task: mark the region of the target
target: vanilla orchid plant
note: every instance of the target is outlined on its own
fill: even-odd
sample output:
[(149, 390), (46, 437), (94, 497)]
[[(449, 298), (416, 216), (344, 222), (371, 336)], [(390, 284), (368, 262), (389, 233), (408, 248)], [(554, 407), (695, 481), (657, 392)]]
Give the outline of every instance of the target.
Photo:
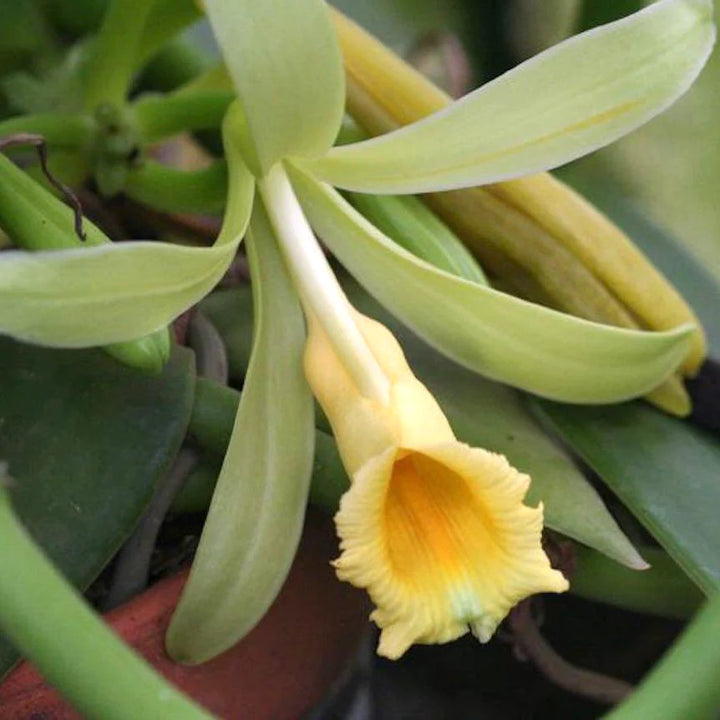
[(428, 118), (373, 140), (333, 148), (345, 108), (342, 58), (324, 0), (206, 0), (205, 7), (238, 95), (222, 126), (230, 183), (222, 232), (212, 248), (189, 248), (150, 241), (46, 252), (7, 252), (0, 260), (0, 330), (27, 341), (69, 347), (117, 343), (155, 332), (210, 291), (226, 270), (246, 232), (255, 304), (254, 347), (236, 423), (191, 576), (168, 633), (168, 650), (179, 660), (197, 663), (226, 649), (257, 622), (278, 592), (297, 546), (312, 466), (313, 393), (330, 420), (351, 485), (336, 517), (342, 552), (335, 565), (340, 577), (367, 589), (377, 607), (372, 617), (381, 629), (380, 653), (396, 658), (415, 642), (444, 642), (470, 631), (484, 642), (515, 603), (532, 593), (565, 590), (567, 582), (550, 564), (541, 546), (542, 510), (522, 503), (530, 480), (499, 455), (458, 442), (436, 401), (412, 374), (396, 341), (386, 329), (354, 311), (345, 297), (315, 237), (316, 231), (334, 254), (388, 309), (446, 355), (482, 374), (549, 398), (571, 402), (608, 403), (642, 395), (662, 382), (686, 357), (695, 328), (687, 326), (664, 332), (631, 331), (583, 321), (445, 273), (401, 249), (358, 214), (333, 187), (371, 193), (420, 193), (494, 182), (558, 166), (617, 139), (660, 112), (688, 88), (704, 64), (715, 39), (710, 0), (663, 0), (628, 18), (564, 42)]

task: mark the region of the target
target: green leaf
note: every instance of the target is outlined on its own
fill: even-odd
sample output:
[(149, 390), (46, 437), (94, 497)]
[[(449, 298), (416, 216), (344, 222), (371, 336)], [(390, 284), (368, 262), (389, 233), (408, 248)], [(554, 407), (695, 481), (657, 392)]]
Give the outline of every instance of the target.
[[(125, 540), (152, 495), (156, 481), (169, 467), (185, 434), (192, 403), (194, 373), (191, 353), (176, 347), (161, 375), (152, 377), (122, 366), (98, 350), (72, 351), (52, 350), (23, 345), (7, 338), (0, 338), (0, 460), (7, 462), (15, 484), (10, 488), (14, 505), (26, 528), (70, 581), (83, 589), (93, 580)], [(4, 641), (0, 646), (0, 676), (16, 660), (16, 652)]]
[(720, 464), (720, 440), (687, 423), (667, 416), (641, 403), (633, 403), (604, 408), (571, 407), (535, 400), (534, 405), (542, 416), (600, 476), (675, 560), (706, 593), (716, 592), (720, 587), (720, 525), (717, 520), (717, 510), (720, 505), (720, 484), (717, 477)]
[(183, 247), (157, 242), (130, 242), (72, 249), (35, 252), (7, 251), (0, 258), (0, 332), (29, 342), (60, 347), (80, 347), (116, 343), (152, 333), (165, 325), (208, 293), (222, 276), (233, 258), (244, 233), (251, 210), (254, 188), (252, 177), (242, 165), (237, 152), (230, 143), (228, 149), (230, 176), (229, 200), (222, 232), (212, 248)]
[(254, 148), (254, 158), (245, 157), (255, 175), (264, 175), (274, 163), (288, 156), (316, 155), (325, 152), (332, 144), (339, 129), (344, 109), (344, 78), (340, 53), (325, 2), (321, 0), (263, 0), (259, 2), (238, 2), (234, 0), (205, 0), (206, 11), (242, 104)]
[(689, 88), (705, 63), (715, 39), (711, 0), (661, 0), (635, 15), (575, 37), (549, 49), (449, 106), (418, 122), (372, 140), (332, 149), (325, 157), (303, 161), (303, 165), (324, 180), (345, 189), (389, 193), (418, 193), (492, 183), (553, 168), (613, 142), (664, 110)]
[(430, 266), (393, 243), (356, 212), (336, 191), (301, 172), (292, 172), (295, 189), (313, 227), (336, 256), (381, 303), (431, 345), (459, 363), (486, 376), (549, 398), (572, 402), (599, 403), (613, 402), (643, 394), (657, 385), (682, 361), (688, 350), (690, 326), (660, 333), (635, 331), (596, 324), (554, 311), (454, 276)]
[(193, 663), (204, 661), (229, 648), (258, 622), (275, 598), (289, 570), (301, 533), (312, 467), (313, 449), (313, 400), (301, 369), (305, 339), (304, 318), (264, 211), (258, 201), (248, 233), (248, 252), (253, 280), (255, 323), (253, 351), (233, 432), (190, 577), (168, 631), (167, 642), (168, 652), (180, 662)]
[(704, 606), (673, 645), (625, 701), (603, 716), (603, 720), (636, 720), (640, 719), (671, 720), (682, 718), (688, 720), (709, 720), (717, 717), (717, 711), (720, 706), (720, 684), (716, 681), (720, 674), (720, 644), (717, 640), (717, 629), (720, 625), (720, 595), (715, 594)]
[(571, 579), (571, 593), (598, 602), (603, 602), (637, 612), (681, 619), (687, 619), (695, 613), (705, 598), (701, 591), (663, 550), (657, 547), (641, 547), (642, 556), (650, 563), (650, 567), (642, 572), (635, 572), (622, 567), (596, 552), (576, 545), (574, 556), (574, 570)]
[[(442, 357), (393, 319), (354, 282), (345, 279), (343, 286), (354, 306), (384, 323), (399, 339), (414, 371), (439, 401), (458, 437), (463, 441), (505, 454), (513, 465), (532, 476), (529, 503), (545, 502), (545, 524), (631, 567), (643, 567), (644, 563), (617, 525), (592, 487), (569, 458), (541, 429), (528, 412), (519, 395), (508, 388), (485, 380)], [(218, 292), (203, 302), (202, 307), (222, 334), (228, 347), (231, 373), (241, 379), (247, 366), (247, 329), (250, 317), (249, 295), (244, 288)], [(318, 430), (316, 434), (316, 450), (310, 499), (332, 513), (336, 512), (341, 494), (348, 488), (349, 483), (332, 436)], [(229, 413), (232, 391), (221, 391), (205, 381), (199, 381), (197, 394), (204, 412), (196, 419), (197, 435), (204, 445), (218, 451), (228, 439), (207, 429), (228, 423), (217, 418), (219, 413)], [(237, 332), (235, 325), (245, 328), (245, 332)]]

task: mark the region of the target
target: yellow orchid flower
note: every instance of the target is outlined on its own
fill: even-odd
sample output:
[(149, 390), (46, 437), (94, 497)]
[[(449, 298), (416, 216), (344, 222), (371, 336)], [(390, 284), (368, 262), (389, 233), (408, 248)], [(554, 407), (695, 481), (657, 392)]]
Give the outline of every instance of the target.
[(206, 0), (205, 7), (239, 98), (226, 114), (223, 130), (228, 171), (228, 199), (222, 231), (212, 248), (182, 247), (160, 242), (123, 243), (36, 253), (8, 252), (0, 260), (0, 329), (22, 340), (67, 347), (117, 343), (153, 332), (208, 293), (224, 273), (245, 234), (253, 284), (255, 323), (253, 350), (237, 418), (193, 568), (169, 630), (168, 649), (179, 660), (198, 663), (228, 648), (258, 621), (278, 593), (297, 547), (312, 467), (314, 430), (312, 398), (300, 368), (306, 333), (301, 306), (311, 326), (305, 361), (311, 386), (328, 413), (353, 484), (337, 516), (343, 551), (337, 566), (340, 575), (368, 589), (379, 607), (373, 617), (383, 628), (382, 653), (397, 657), (413, 642), (445, 641), (470, 629), (485, 640), (515, 601), (533, 592), (565, 589), (565, 579), (550, 568), (541, 546), (542, 511), (521, 504), (529, 481), (496, 455), (458, 443), (432, 396), (414, 378), (392, 336), (353, 311), (314, 236), (317, 231), (338, 260), (389, 310), (441, 352), (476, 372), (546, 397), (573, 402), (604, 403), (635, 397), (657, 386), (687, 355), (692, 326), (656, 332), (625, 330), (570, 317), (443, 271), (404, 251), (356, 212), (331, 186), (359, 192), (410, 194), (490, 183), (557, 166), (615, 140), (660, 112), (689, 87), (710, 52), (714, 37), (710, 0), (664, 0), (622, 21), (563, 43), (419, 122), (371, 140), (333, 148), (344, 112), (346, 96), (341, 54), (325, 0)]
[(471, 632), (485, 643), (514, 604), (533, 593), (565, 591), (569, 585), (561, 573), (552, 569), (541, 545), (542, 507), (530, 508), (522, 503), (531, 479), (511, 466), (504, 456), (459, 443), (435, 399), (413, 374), (396, 339), (383, 325), (355, 312), (357, 326), (388, 381), (388, 400), (386, 404), (363, 397), (346, 371), (318, 320), (310, 319), (305, 361), (306, 377), (332, 426), (351, 484), (335, 517), (343, 555), (334, 563), (339, 577), (367, 590), (377, 608), (370, 616), (382, 630), (378, 653), (394, 660), (415, 643), (443, 643)]
[[(413, 377), (393, 336), (353, 311), (313, 233), (317, 233), (340, 262), (386, 307), (440, 351), (477, 372), (544, 396), (578, 402), (616, 402), (654, 388), (687, 354), (691, 326), (655, 334), (595, 324), (555, 312), (439, 270), (400, 248), (362, 217), (331, 187), (382, 194), (408, 194), (493, 182), (553, 167), (607, 143), (652, 117), (687, 88), (707, 56), (714, 36), (707, 0), (666, 0), (619, 23), (562, 44), (424, 120), (371, 140), (332, 148), (343, 116), (345, 93), (340, 53), (324, 0), (265, 0), (261, 3), (207, 0), (205, 8), (239, 98), (225, 117), (223, 132), (230, 177), (251, 176), (254, 188), (248, 242), (256, 321), (254, 345), (235, 426), (191, 574), (167, 634), (168, 651), (178, 660), (197, 663), (224, 650), (254, 625), (273, 599), (285, 575), (299, 531), (312, 460), (312, 405), (295, 363), (303, 345), (302, 308), (309, 327), (305, 364), (307, 380), (333, 425), (342, 459), (353, 481), (336, 518), (343, 551), (337, 563), (339, 576), (367, 589), (378, 607), (372, 616), (383, 630), (380, 652), (397, 658), (414, 642), (442, 642), (471, 630), (486, 641), (514, 603), (534, 592), (566, 590), (567, 582), (550, 566), (541, 546), (542, 510), (522, 505), (529, 480), (497, 455), (459, 443), (433, 398)], [(226, 216), (233, 227), (247, 214), (248, 196), (242, 195), (237, 213), (231, 188)], [(626, 77), (617, 73), (616, 64), (634, 64), (636, 72)]]

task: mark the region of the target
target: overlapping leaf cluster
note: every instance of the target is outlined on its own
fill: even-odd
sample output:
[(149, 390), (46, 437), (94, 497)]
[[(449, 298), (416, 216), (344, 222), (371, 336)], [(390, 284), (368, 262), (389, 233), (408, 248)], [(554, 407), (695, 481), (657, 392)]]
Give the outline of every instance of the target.
[[(554, 167), (606, 144), (651, 118), (687, 89), (709, 53), (713, 37), (709, 3), (696, 0), (665, 0), (619, 23), (558, 46), (428, 118), (374, 140), (332, 148), (347, 103), (341, 57), (326, 5), (318, 0), (248, 3), (213, 0), (206, 5), (239, 101), (227, 115), (224, 134), (227, 181), (223, 164), (186, 179), (147, 163), (136, 168), (108, 152), (106, 115), (97, 111), (99, 103), (115, 103), (129, 142), (149, 142), (181, 129), (215, 128), (230, 99), (225, 85), (212, 85), (213, 74), (168, 96), (141, 98), (126, 107), (127, 80), (135, 67), (171, 33), (163, 23), (166, 2), (147, 3), (134, 58), (125, 47), (126, 67), (114, 68), (113, 83), (88, 82), (83, 111), (65, 117), (56, 147), (67, 143), (99, 181), (162, 205), (182, 204), (182, 188), (211, 187), (210, 204), (226, 189), (226, 211), (221, 233), (211, 249), (151, 241), (112, 243), (88, 223), (91, 241), (84, 246), (73, 236), (71, 212), (5, 159), (1, 159), (2, 199), (0, 219), (18, 248), (0, 256), (0, 331), (20, 340), (59, 347), (115, 346), (117, 354), (146, 367), (159, 367), (167, 356), (165, 326), (211, 291), (228, 267), (247, 231), (255, 301), (255, 341), (244, 393), (190, 588), (176, 621), (176, 652), (193, 661), (219, 651), (252, 626), (274, 598), (292, 558), (300, 529), (311, 471), (313, 426), (311, 399), (299, 367), (306, 334), (298, 298), (290, 280), (300, 266), (277, 248), (279, 218), (267, 177), (279, 167), (287, 173), (309, 223), (344, 266), (392, 313), (446, 356), (487, 377), (553, 400), (577, 403), (614, 403), (651, 392), (684, 362), (695, 371), (704, 354), (699, 328), (688, 325), (652, 332), (595, 323), (528, 302), (438, 268), (403, 249), (364, 218), (332, 186), (363, 193), (419, 193), (494, 183)], [(527, 464), (546, 503), (547, 523), (632, 565), (642, 562), (568, 459), (549, 446), (530, 453)], [(478, 381), (478, 403), (496, 405), (499, 421), (528, 428), (529, 444), (546, 442), (509, 390)], [(541, 458), (556, 455), (552, 472), (596, 507), (590, 521), (556, 497)], [(53, 123), (38, 115), (3, 122), (4, 132), (51, 128)], [(102, 33), (133, 13), (129, 3), (113, 3)], [(196, 10), (183, 2), (174, 20), (179, 28)], [(353, 28), (339, 19), (340, 35), (347, 53)], [(367, 57), (365, 90), (372, 93), (373, 55)], [(350, 80), (364, 80), (348, 51)], [(473, 422), (496, 422), (479, 407)], [(322, 311), (322, 301), (301, 298), (306, 306)], [(414, 118), (393, 118), (396, 126)], [(86, 129), (98, 142), (84, 140)]]

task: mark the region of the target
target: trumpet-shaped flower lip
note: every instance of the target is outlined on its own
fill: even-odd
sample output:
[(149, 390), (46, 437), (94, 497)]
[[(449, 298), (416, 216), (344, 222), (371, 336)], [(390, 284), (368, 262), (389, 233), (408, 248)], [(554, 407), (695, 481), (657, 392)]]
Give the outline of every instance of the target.
[(514, 604), (531, 593), (567, 590), (567, 583), (560, 573), (552, 569), (541, 545), (542, 508), (529, 508), (522, 503), (531, 478), (516, 471), (504, 457), (459, 443), (433, 397), (413, 375), (396, 340), (386, 328), (359, 314), (354, 315), (372, 352), (391, 383), (388, 406), (362, 397), (332, 350), (332, 346), (317, 323), (311, 319), (305, 366), (308, 380), (332, 424), (342, 457), (353, 482), (335, 518), (343, 552), (335, 564), (339, 577), (367, 590), (377, 607), (371, 617), (382, 630), (379, 652), (391, 658), (400, 657), (413, 642), (446, 642), (470, 631), (485, 642)]
[(391, 448), (368, 462), (358, 471), (336, 517), (342, 552), (335, 564), (339, 577), (367, 590), (377, 607), (371, 617), (382, 630), (379, 653), (396, 659), (413, 644), (445, 642), (471, 631), (485, 643), (514, 604), (529, 595), (545, 591), (562, 592), (568, 585), (562, 574), (552, 569), (541, 547), (542, 508), (530, 508), (521, 503), (531, 478), (516, 471), (503, 457), (456, 441), (415, 449)]

